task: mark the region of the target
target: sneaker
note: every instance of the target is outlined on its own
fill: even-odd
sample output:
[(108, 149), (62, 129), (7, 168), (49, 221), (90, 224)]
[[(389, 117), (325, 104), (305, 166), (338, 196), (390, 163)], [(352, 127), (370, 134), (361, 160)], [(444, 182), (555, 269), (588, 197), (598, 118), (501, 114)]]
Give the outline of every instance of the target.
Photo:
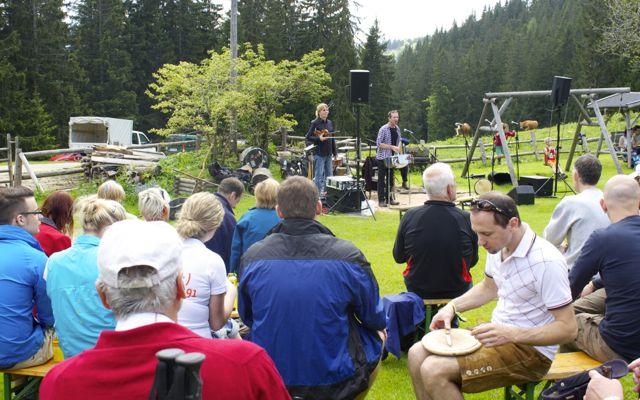
[(398, 205), (400, 204), (399, 201), (395, 200), (390, 200), (389, 203), (389, 205)]
[(387, 203), (385, 202), (380, 202), (378, 205), (378, 207), (387, 207)]
[(410, 190), (410, 189), (407, 182), (403, 182), (402, 185), (402, 189), (406, 190)]

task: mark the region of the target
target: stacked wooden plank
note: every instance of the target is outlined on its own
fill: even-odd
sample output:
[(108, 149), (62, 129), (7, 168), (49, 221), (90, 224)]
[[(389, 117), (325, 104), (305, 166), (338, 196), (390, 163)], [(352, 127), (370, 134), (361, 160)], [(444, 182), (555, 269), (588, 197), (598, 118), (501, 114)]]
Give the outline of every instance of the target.
[(193, 179), (180, 177), (176, 177), (174, 181), (174, 192), (181, 196), (188, 196), (194, 193), (205, 191), (210, 191), (215, 190), (216, 185), (212, 182), (201, 179)]
[(82, 159), (83, 167), (87, 176), (106, 175), (112, 175), (117, 173), (118, 169), (123, 167), (138, 170), (145, 170), (155, 168), (160, 160), (166, 156), (162, 153), (131, 149), (128, 149), (124, 147), (108, 145), (95, 145), (91, 154)]

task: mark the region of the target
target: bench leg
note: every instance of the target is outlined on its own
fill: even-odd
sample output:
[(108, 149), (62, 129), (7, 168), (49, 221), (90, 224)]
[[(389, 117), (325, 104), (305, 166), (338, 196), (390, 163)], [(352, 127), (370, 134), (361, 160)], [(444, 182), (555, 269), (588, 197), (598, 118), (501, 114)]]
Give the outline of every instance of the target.
[(505, 400), (534, 400), (535, 389), (539, 382), (531, 382), (524, 384), (524, 386), (505, 386), (504, 397)]
[(3, 372), (2, 376), (3, 382), (3, 399), (6, 400), (11, 400), (11, 378), (10, 374), (4, 374)]

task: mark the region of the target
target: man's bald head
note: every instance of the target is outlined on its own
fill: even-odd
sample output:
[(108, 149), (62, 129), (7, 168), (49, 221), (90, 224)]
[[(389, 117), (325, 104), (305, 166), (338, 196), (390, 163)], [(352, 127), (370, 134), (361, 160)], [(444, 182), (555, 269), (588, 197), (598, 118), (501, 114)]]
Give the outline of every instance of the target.
[(634, 179), (626, 175), (616, 175), (607, 181), (604, 188), (604, 203), (608, 211), (628, 214), (631, 215), (637, 214), (640, 206), (640, 187)]

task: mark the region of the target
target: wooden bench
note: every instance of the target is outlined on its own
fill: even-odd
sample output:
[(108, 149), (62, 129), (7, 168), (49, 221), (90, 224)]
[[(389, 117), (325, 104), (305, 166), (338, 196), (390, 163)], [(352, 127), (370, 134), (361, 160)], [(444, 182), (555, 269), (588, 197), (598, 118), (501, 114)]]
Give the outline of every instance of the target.
[(602, 364), (581, 351), (580, 352), (562, 353), (557, 354), (549, 370), (541, 382), (530, 382), (525, 384), (514, 386), (509, 386), (505, 387), (504, 400), (534, 400), (535, 389), (542, 381), (546, 381), (543, 390), (551, 385), (554, 381), (568, 377), (584, 371), (597, 367)]
[[(3, 400), (13, 400), (21, 399), (32, 393), (38, 393), (39, 385), (41, 380), (51, 368), (52, 368), (59, 362), (52, 359), (47, 362), (48, 363), (36, 366), (13, 370), (0, 370), (0, 376), (2, 376), (3, 382)], [(22, 376), (27, 378), (25, 382), (13, 387), (12, 386), (13, 377)]]

